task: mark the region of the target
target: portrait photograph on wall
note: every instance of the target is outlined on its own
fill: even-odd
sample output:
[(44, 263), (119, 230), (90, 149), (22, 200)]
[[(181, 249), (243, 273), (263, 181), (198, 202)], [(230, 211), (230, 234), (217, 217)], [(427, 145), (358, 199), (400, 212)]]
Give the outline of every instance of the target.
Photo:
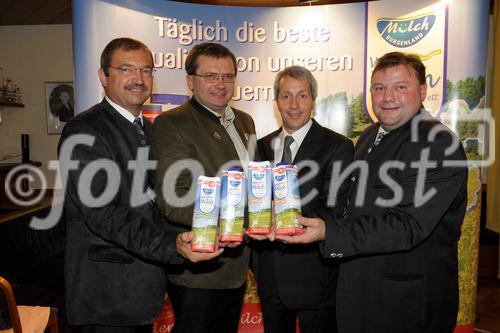
[(47, 128), (48, 134), (61, 134), (65, 123), (71, 119), (74, 115), (74, 91), (73, 82), (45, 82), (46, 105), (47, 123)]

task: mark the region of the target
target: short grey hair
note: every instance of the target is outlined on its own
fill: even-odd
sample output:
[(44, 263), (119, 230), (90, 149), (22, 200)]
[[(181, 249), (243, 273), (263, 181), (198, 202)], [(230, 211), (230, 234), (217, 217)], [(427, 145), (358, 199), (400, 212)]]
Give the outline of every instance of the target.
[(301, 66), (289, 66), (278, 73), (275, 78), (273, 87), (274, 89), (274, 96), (277, 101), (279, 94), (279, 84), (281, 79), (285, 77), (290, 77), (299, 80), (305, 79), (309, 83), (311, 95), (314, 101), (317, 96), (318, 90), (317, 86), (317, 82), (315, 78), (311, 72), (307, 69)]

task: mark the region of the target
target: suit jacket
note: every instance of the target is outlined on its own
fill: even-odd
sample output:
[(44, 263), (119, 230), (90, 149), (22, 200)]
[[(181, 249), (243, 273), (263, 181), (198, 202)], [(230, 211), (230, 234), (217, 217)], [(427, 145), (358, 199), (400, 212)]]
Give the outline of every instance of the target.
[[(355, 162), (362, 163), (368, 168), (361, 172), (359, 167), (352, 178), (353, 190), (350, 195), (347, 220), (337, 219), (327, 215), (321, 217), (327, 221), (324, 255), (345, 259), (340, 266), (337, 294), (337, 319), (340, 332), (353, 333), (369, 332), (392, 333), (412, 332), (441, 333), (452, 332), (455, 326), (458, 307), (458, 282), (457, 247), (467, 202), (467, 166), (452, 166), (455, 161), (466, 161), (466, 156), (458, 138), (443, 125), (427, 115), (427, 119), (412, 128), (412, 120), (386, 135), (378, 145), (373, 148), (373, 142), (379, 128), (378, 124), (371, 125), (360, 137), (355, 148)], [(435, 194), (430, 198), (418, 198), (422, 193)], [(446, 150), (454, 142), (459, 144), (451, 151)], [(356, 204), (357, 193), (363, 201)], [(425, 175), (421, 170), (428, 163)], [(427, 114), (423, 109), (419, 116)]]
[[(306, 245), (285, 246), (278, 242), (263, 241), (254, 243), (258, 257), (258, 266), (257, 275), (259, 296), (263, 302), (271, 295), (274, 277), (281, 301), (288, 307), (295, 310), (316, 309), (334, 306), (335, 302), (335, 293), (338, 268), (337, 263), (323, 259), (319, 251), (318, 243)], [(341, 163), (342, 170), (352, 162), (353, 154), (353, 143), (347, 138), (320, 125), (313, 119), (313, 123), (300, 146), (292, 164), (299, 164), (298, 178), (307, 177), (312, 170), (307, 167), (300, 168), (300, 163), (310, 161), (315, 163), (319, 167), (318, 174), (308, 181), (301, 184), (299, 188), (302, 204), (302, 215), (310, 217), (316, 216), (320, 210), (324, 210), (333, 216), (342, 217), (344, 212), (350, 183), (348, 178), (340, 187), (336, 203), (328, 204), (333, 168), (334, 163)], [(259, 140), (259, 148), (263, 158), (271, 161), (275, 160), (272, 143), (278, 136), (282, 129), (280, 129)], [(314, 192), (313, 200), (303, 201)]]
[[(155, 120), (153, 130), (156, 155), (158, 159), (156, 190), (159, 196), (159, 205), (174, 230), (190, 230), (192, 223), (196, 181), (199, 175), (204, 175), (209, 177), (220, 176), (220, 171), (229, 167), (228, 161), (241, 166), (237, 152), (229, 135), (216, 116), (193, 99), (181, 105), (158, 116)], [(240, 246), (236, 248), (225, 248), (224, 253), (216, 259), (208, 262), (192, 264), (186, 262), (182, 267), (168, 269), (168, 279), (178, 285), (193, 288), (222, 289), (230, 289), (242, 286), (246, 278), (249, 259), (249, 249), (245, 246)], [(253, 120), (249, 115), (241, 111), (233, 109), (235, 115), (234, 125), (243, 143), (247, 146), (255, 131)], [(174, 198), (183, 198), (182, 202)]]
[[(70, 120), (64, 128), (59, 145), (60, 158), (76, 134), (85, 135), (92, 139), (93, 143), (75, 145), (71, 153), (71, 159), (79, 163), (75, 170), (63, 157), (60, 162), (63, 173), (69, 171), (66, 185), (65, 214), (67, 222), (67, 237), (65, 255), (65, 292), (66, 306), (69, 322), (78, 325), (90, 324), (113, 325), (139, 325), (152, 323), (162, 307), (165, 291), (165, 275), (162, 263), (179, 262), (175, 246), (175, 234), (168, 230), (156, 204), (152, 202), (147, 202), (136, 207), (131, 206), (132, 187), (133, 172), (127, 168), (129, 161), (135, 160), (138, 148), (148, 145), (152, 142), (140, 142), (136, 128), (113, 108), (107, 101), (103, 101)], [(78, 186), (89, 189), (94, 197), (98, 197), (113, 180), (117, 181), (117, 192), (108, 203), (101, 199), (100, 207), (90, 207), (83, 203), (78, 191)], [(111, 161), (114, 168), (108, 178), (102, 170), (96, 173), (87, 174), (93, 163), (100, 160)], [(149, 137), (151, 130), (150, 122), (145, 121), (144, 133)]]

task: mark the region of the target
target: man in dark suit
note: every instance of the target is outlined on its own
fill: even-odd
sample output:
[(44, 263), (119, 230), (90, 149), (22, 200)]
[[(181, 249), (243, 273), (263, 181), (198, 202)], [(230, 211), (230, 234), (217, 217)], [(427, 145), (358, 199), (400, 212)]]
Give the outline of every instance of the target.
[(166, 283), (163, 265), (167, 263), (181, 263), (182, 259), (177, 252), (192, 261), (210, 259), (219, 254), (198, 254), (190, 251), (190, 241), (193, 235), (189, 233), (179, 234), (168, 230), (154, 199), (152, 176), (145, 168), (141, 170), (136, 166), (150, 163), (148, 155), (151, 142), (151, 124), (142, 116), (141, 107), (151, 93), (154, 67), (151, 52), (143, 43), (129, 38), (119, 38), (110, 42), (102, 52), (99, 76), (106, 95), (102, 102), (79, 114), (67, 123), (62, 134), (59, 147), (61, 167), (64, 173), (68, 175), (66, 180), (65, 215), (67, 223), (67, 234), (65, 258), (66, 307), (69, 323), (81, 326), (81, 332), (151, 332), (151, 324), (161, 310), (165, 294)]
[[(191, 229), (194, 203), (194, 190), (198, 176), (203, 175), (211, 177), (220, 176), (221, 171), (235, 165), (245, 168), (249, 158), (247, 147), (255, 132), (253, 120), (249, 115), (228, 105), (233, 95), (237, 69), (235, 56), (225, 46), (215, 43), (201, 43), (192, 48), (186, 59), (187, 84), (194, 96), (184, 104), (157, 117), (154, 124), (153, 134), (158, 162), (156, 190), (160, 193), (159, 205), (174, 230), (184, 231)], [(238, 242), (226, 244), (225, 253), (215, 260), (198, 265), (187, 263), (178, 269), (168, 271), (168, 293), (172, 302), (175, 318), (175, 324), (173, 329), (174, 333), (236, 332), (238, 328), (250, 253), (248, 247)]]
[(425, 67), (417, 56), (394, 52), (378, 58), (372, 74), (370, 90), (373, 108), (379, 122), (366, 129), (357, 142), (354, 158), (357, 164), (352, 177), (353, 189), (349, 197), (348, 215), (344, 220), (327, 214), (319, 214), (319, 218), (301, 220), (305, 228), (305, 234), (295, 237), (279, 237), (287, 243), (307, 243), (321, 241), (325, 257), (342, 258), (337, 289), (337, 319), (340, 332), (353, 333), (367, 332), (380, 333), (422, 333), (450, 333), (454, 330), (458, 308), (458, 278), (457, 245), (467, 202), (467, 165), (465, 153), (457, 137), (447, 128), (428, 114), (421, 106), (426, 96)]
[[(315, 217), (323, 210), (338, 218), (343, 216), (350, 183), (346, 180), (340, 187), (338, 201), (328, 204), (328, 196), (334, 162), (338, 163), (342, 170), (350, 164), (353, 154), (353, 144), (349, 139), (318, 124), (311, 116), (314, 109), (318, 89), (316, 80), (310, 71), (300, 66), (291, 66), (278, 73), (274, 82), (275, 99), (282, 119), (283, 127), (258, 141), (262, 159), (277, 162), (284, 162), (297, 165), (299, 169), (299, 180), (303, 181), (299, 188), (303, 216)], [(282, 243), (265, 240), (254, 245), (258, 256), (257, 285), (262, 308), (265, 332), (295, 332), (295, 323), (298, 315), (301, 333), (316, 332), (336, 332), (335, 311), (335, 293), (338, 270), (337, 263), (321, 258), (318, 244), (296, 245), (287, 246)], [(262, 236), (250, 236), (255, 239), (262, 240)]]

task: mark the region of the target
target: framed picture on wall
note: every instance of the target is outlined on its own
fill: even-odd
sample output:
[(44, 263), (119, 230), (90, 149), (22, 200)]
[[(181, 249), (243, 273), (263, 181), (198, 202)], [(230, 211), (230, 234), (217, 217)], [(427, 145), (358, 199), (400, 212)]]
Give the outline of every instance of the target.
[(47, 121), (47, 128), (48, 134), (61, 134), (65, 123), (71, 119), (74, 115), (74, 91), (73, 82), (45, 82), (46, 109)]

